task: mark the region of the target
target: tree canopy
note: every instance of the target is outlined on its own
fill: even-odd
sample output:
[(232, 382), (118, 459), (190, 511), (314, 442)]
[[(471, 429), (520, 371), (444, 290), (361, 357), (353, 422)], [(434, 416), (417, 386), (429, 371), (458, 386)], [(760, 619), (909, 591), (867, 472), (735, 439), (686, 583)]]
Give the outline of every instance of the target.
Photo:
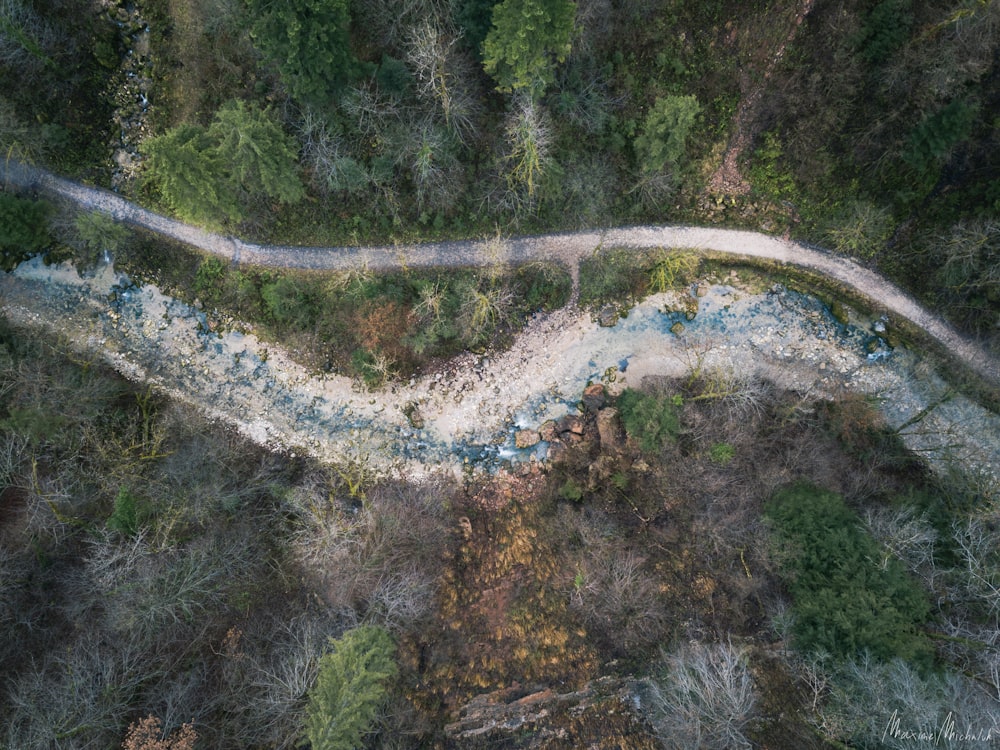
[(332, 650), (321, 658), (319, 672), (315, 686), (310, 690), (307, 709), (305, 739), (312, 750), (352, 750), (360, 746), (364, 735), (368, 732), (386, 693), (386, 682), (395, 676), (397, 668), (393, 658), (395, 646), (388, 632), (377, 626), (363, 626), (349, 631), (339, 639), (331, 639)]
[(145, 142), (142, 148), (147, 157), (146, 169), (148, 177), (157, 187), (168, 204), (183, 218), (200, 222), (215, 223), (221, 218), (234, 222), (243, 218), (239, 195), (261, 195), (286, 203), (293, 203), (303, 198), (304, 190), (297, 173), (297, 155), (293, 140), (286, 135), (270, 111), (257, 109), (238, 100), (223, 105), (207, 129), (197, 124), (183, 124)]
[(278, 3), (267, 0), (250, 0), (251, 12), (255, 18), (251, 33), (256, 45), (268, 60), (276, 66), (287, 89), (294, 99), (324, 106), (348, 83), (362, 73), (364, 68), (351, 51), (349, 0), (284, 0)]
[(635, 147), (641, 168), (648, 174), (659, 172), (666, 168), (675, 169), (682, 163), (685, 155), (687, 138), (700, 111), (700, 105), (693, 95), (658, 98), (646, 117), (642, 133), (635, 139)]
[(483, 44), (484, 70), (493, 77), (501, 91), (526, 90), (533, 94), (540, 94), (554, 79), (555, 64), (564, 61), (570, 51), (577, 5), (569, 0), (506, 0), (494, 7), (492, 19), (493, 26)]

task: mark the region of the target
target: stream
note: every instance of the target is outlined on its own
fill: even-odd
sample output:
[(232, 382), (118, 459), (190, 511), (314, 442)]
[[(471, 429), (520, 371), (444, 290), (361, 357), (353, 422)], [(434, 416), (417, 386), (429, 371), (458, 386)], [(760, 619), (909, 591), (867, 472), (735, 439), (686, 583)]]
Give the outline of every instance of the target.
[[(438, 471), (460, 473), (545, 458), (546, 443), (520, 451), (514, 447), (514, 432), (573, 412), (587, 382), (605, 381), (612, 390), (639, 385), (646, 376), (682, 376), (695, 367), (715, 369), (737, 380), (763, 378), (812, 397), (832, 396), (843, 389), (874, 395), (890, 426), (905, 425), (943, 397), (949, 388), (916, 353), (887, 344), (882, 323), (850, 310), (850, 322), (841, 324), (817, 298), (778, 286), (756, 293), (741, 288), (734, 273), (727, 283), (701, 284), (686, 292), (651, 296), (612, 327), (599, 327), (587, 313), (572, 307), (532, 318), (509, 350), (484, 356), (463, 354), (439, 372), (370, 392), (349, 377), (312, 374), (288, 358), (278, 346), (235, 331), (212, 332), (204, 313), (164, 294), (153, 285), (138, 287), (109, 263), (82, 277), (72, 266), (47, 266), (37, 257), (0, 276), (0, 305), (7, 316), (26, 325), (47, 327), (68, 337), (75, 346), (98, 355), (128, 378), (151, 385), (235, 427), (260, 444), (314, 455), (324, 461), (359, 461), (379, 471), (415, 475)], [(994, 487), (1000, 464), (1000, 418), (962, 396), (953, 396), (902, 431), (906, 444), (943, 472), (955, 460), (979, 473), (985, 486)], [(405, 414), (416, 405), (424, 423), (417, 430)], [(691, 309), (696, 301), (695, 317), (669, 310)]]

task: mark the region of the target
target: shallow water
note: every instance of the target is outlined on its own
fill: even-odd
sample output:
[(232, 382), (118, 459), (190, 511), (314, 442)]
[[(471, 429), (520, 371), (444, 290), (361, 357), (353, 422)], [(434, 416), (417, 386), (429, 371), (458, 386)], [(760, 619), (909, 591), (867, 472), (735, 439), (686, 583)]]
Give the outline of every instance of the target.
[[(108, 265), (85, 279), (68, 267), (46, 267), (36, 258), (0, 279), (0, 293), (11, 315), (32, 323), (43, 322), (102, 355), (127, 376), (145, 380), (232, 423), (259, 442), (310, 452), (325, 460), (362, 460), (384, 469), (409, 473), (436, 470), (492, 469), (510, 462), (545, 457), (545, 443), (521, 452), (514, 448), (514, 432), (573, 411), (587, 382), (605, 381), (613, 389), (639, 385), (646, 376), (680, 376), (696, 367), (715, 368), (744, 377), (765, 377), (784, 387), (820, 396), (846, 388), (877, 396), (890, 425), (902, 425), (941, 397), (947, 386), (911, 351), (890, 348), (882, 336), (882, 323), (852, 312), (849, 325), (839, 323), (817, 298), (777, 286), (766, 292), (750, 293), (724, 283), (688, 292), (687, 307), (696, 299), (698, 313), (692, 320), (674, 310), (684, 307), (683, 295), (658, 295), (638, 305), (612, 328), (598, 327), (584, 314), (566, 310), (532, 321), (510, 350), (483, 358), (462, 356), (445, 375), (421, 378), (371, 393), (344, 376), (314, 376), (284, 356), (279, 348), (237, 331), (211, 332), (205, 314), (148, 286), (139, 288)], [(992, 478), (1000, 464), (1000, 419), (962, 397), (954, 397), (904, 434), (909, 444), (932, 459), (971, 462)], [(426, 421), (424, 430), (412, 429), (403, 411), (407, 403), (417, 403)], [(684, 326), (679, 334), (670, 331), (678, 321)]]

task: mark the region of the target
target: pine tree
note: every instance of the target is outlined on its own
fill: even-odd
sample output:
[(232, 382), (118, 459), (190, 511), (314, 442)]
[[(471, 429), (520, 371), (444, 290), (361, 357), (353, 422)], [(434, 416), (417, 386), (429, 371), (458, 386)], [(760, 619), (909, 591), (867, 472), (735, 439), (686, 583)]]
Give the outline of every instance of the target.
[(499, 90), (508, 92), (527, 89), (533, 96), (540, 95), (554, 79), (555, 64), (564, 61), (570, 51), (577, 5), (569, 0), (506, 0), (493, 8), (493, 27), (483, 43), (484, 70), (497, 81)]
[(386, 683), (396, 675), (397, 669), (393, 657), (395, 646), (390, 635), (382, 628), (374, 626), (363, 626), (347, 632), (339, 639), (331, 639), (332, 650), (321, 658), (317, 682), (309, 693), (304, 741), (312, 750), (353, 750), (358, 747), (373, 723), (386, 694)]

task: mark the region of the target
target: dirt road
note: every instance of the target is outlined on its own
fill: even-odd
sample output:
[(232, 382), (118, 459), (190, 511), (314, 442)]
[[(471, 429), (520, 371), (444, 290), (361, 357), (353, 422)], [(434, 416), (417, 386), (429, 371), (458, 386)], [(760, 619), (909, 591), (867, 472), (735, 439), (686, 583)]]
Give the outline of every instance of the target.
[(236, 262), (265, 266), (312, 269), (344, 269), (366, 266), (374, 270), (404, 267), (478, 265), (546, 260), (560, 263), (569, 268), (576, 284), (580, 261), (601, 248), (649, 249), (654, 248), (688, 248), (709, 250), (737, 257), (764, 259), (807, 269), (844, 284), (871, 302), (873, 307), (904, 319), (915, 325), (991, 384), (1000, 384), (1000, 365), (995, 357), (959, 333), (888, 280), (850, 260), (775, 237), (747, 231), (681, 226), (640, 226), (511, 238), (504, 243), (502, 258), (497, 255), (495, 243), (463, 241), (392, 246), (354, 247), (296, 247), (247, 243), (233, 237), (213, 233), (149, 211), (109, 191), (79, 184), (33, 166), (11, 161), (0, 163), (0, 182), (17, 188), (30, 189), (69, 200), (83, 208), (104, 212), (121, 221), (134, 224)]

